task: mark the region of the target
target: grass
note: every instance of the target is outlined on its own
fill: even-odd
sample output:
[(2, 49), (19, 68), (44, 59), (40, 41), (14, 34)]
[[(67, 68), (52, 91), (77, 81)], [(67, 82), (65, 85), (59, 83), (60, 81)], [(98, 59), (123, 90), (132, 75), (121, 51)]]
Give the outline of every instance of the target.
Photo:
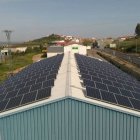
[[(14, 55), (12, 59), (12, 61), (11, 60), (7, 60), (3, 63), (0, 64), (0, 83), (8, 77), (8, 73), (12, 70), (15, 70), (22, 67), (26, 66), (30, 64), (32, 64), (32, 57), (37, 53), (27, 53), (29, 54), (19, 55)], [(12, 66), (11, 63), (11, 61), (12, 62)]]

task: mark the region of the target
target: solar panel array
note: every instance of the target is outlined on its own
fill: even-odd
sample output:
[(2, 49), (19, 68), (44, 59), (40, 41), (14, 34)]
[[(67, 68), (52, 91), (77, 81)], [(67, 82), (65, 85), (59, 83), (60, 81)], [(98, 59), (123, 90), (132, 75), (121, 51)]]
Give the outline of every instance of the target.
[(102, 61), (92, 58), (77, 54), (75, 54), (76, 59), (78, 67), (81, 77), (83, 81), (83, 84), (86, 89), (85, 96), (91, 98), (96, 99), (101, 101), (110, 103), (121, 106), (139, 111), (140, 111), (140, 81), (138, 81), (133, 77), (122, 71), (113, 65), (108, 62)]
[(37, 62), (29, 66), (17, 74), (15, 76), (11, 77), (0, 85), (0, 112), (1, 112), (15, 108), (41, 100), (48, 98), (51, 96), (51, 89), (54, 85), (54, 82), (56, 78), (57, 74), (63, 58), (63, 54), (61, 54), (56, 56), (42, 60), (39, 62)]

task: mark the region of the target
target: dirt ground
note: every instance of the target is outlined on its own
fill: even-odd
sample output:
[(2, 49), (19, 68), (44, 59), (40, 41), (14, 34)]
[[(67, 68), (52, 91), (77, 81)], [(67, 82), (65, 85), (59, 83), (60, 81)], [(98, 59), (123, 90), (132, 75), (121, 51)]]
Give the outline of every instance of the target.
[(36, 62), (37, 62), (42, 59), (41, 56), (43, 54), (36, 54), (38, 55), (34, 55), (32, 59), (34, 64), (35, 61)]

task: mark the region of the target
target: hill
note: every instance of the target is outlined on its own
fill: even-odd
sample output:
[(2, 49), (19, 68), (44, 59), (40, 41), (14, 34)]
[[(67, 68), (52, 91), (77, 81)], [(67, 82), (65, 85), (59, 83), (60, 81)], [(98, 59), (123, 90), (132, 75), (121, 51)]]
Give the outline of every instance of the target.
[(25, 46), (25, 44), (28, 45), (45, 45), (43, 44), (47, 45), (50, 44), (54, 41), (59, 40), (63, 40), (64, 38), (59, 35), (53, 34), (51, 34), (51, 35), (37, 39), (30, 41), (24, 43)]

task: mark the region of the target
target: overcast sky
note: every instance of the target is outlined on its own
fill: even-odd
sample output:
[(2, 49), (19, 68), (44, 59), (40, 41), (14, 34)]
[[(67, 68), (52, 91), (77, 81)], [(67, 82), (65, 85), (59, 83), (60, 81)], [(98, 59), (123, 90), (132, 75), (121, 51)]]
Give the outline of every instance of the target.
[(8, 29), (13, 31), (11, 38), (12, 41), (25, 41), (30, 40), (51, 34), (52, 33), (71, 35), (82, 37), (109, 37), (113, 36), (113, 37), (125, 35), (133, 35), (137, 23), (140, 22), (140, 0), (0, 0), (0, 41), (5, 41), (5, 35), (2, 30)]

